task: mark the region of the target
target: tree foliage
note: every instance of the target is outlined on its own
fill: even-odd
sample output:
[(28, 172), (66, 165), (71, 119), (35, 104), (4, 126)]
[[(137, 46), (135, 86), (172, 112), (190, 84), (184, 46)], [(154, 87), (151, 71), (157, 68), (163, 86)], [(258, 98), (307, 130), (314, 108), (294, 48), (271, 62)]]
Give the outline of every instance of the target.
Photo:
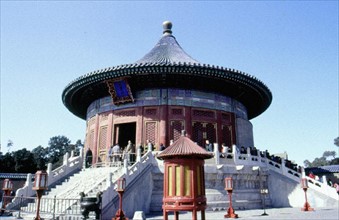
[(71, 151), (74, 150), (76, 155), (79, 155), (79, 150), (83, 145), (80, 139), (74, 144), (72, 145), (70, 140), (64, 136), (55, 136), (49, 139), (48, 147), (39, 146), (30, 151), (25, 148), (13, 152), (9, 152), (3, 155), (0, 151), (0, 172), (9, 173), (34, 173), (38, 170), (45, 170), (47, 167), (47, 163), (52, 163), (52, 170), (62, 165), (63, 157), (68, 151), (69, 155)]
[(71, 142), (67, 137), (63, 136), (55, 136), (51, 138), (48, 144), (49, 145), (48, 150), (48, 162), (53, 164), (53, 169), (61, 165), (62, 165), (62, 159), (66, 152), (70, 152), (72, 150), (70, 144)]
[(338, 148), (339, 146), (339, 137), (338, 137), (334, 139), (334, 143)]
[(336, 158), (336, 152), (334, 151), (325, 151), (321, 157), (315, 158), (311, 163), (309, 160), (305, 160), (304, 162), (304, 166), (307, 167), (316, 167), (330, 165), (335, 165), (339, 164), (339, 158)]
[(13, 173), (15, 172), (15, 165), (14, 167), (15, 162), (13, 156), (9, 152), (4, 155), (0, 152), (0, 172)]
[(36, 171), (36, 164), (33, 153), (32, 153), (25, 148), (22, 149), (14, 152), (13, 151), (13, 156), (15, 164), (15, 171), (19, 173), (32, 173)]
[(36, 164), (37, 170), (44, 170), (48, 167), (46, 166), (48, 159), (48, 150), (40, 145), (32, 150)]

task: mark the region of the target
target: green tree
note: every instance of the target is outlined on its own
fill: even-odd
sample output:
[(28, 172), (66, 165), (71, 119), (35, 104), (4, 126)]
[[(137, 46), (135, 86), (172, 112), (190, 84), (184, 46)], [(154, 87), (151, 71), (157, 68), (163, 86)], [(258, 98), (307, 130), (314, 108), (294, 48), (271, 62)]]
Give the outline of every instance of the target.
[(36, 168), (36, 164), (33, 153), (32, 153), (25, 148), (22, 149), (14, 152), (13, 151), (13, 156), (15, 163), (15, 171), (18, 173), (35, 173), (37, 169)]
[(304, 160), (304, 162), (303, 162), (305, 167), (311, 167), (311, 163), (312, 164), (309, 160)]
[(80, 139), (78, 139), (75, 144), (75, 155), (79, 155), (80, 154), (80, 150), (82, 150), (83, 146), (84, 145)]
[(338, 148), (339, 146), (339, 137), (338, 137), (334, 139), (334, 143)]
[(54, 169), (62, 165), (62, 161), (63, 157), (66, 152), (70, 152), (72, 150), (70, 144), (71, 142), (67, 137), (63, 136), (55, 136), (51, 138), (50, 139), (48, 145), (49, 145), (48, 150), (48, 162), (52, 163), (53, 164), (52, 167)]
[(36, 166), (37, 170), (46, 170), (47, 166), (48, 156), (48, 152), (46, 148), (44, 148), (40, 145), (32, 150), (37, 167)]
[(334, 151), (325, 151), (323, 154), (323, 158), (324, 156), (327, 160), (328, 157), (334, 157), (330, 159), (335, 159), (336, 157), (336, 152)]
[(0, 151), (0, 172), (5, 173), (15, 173), (15, 162), (13, 157), (11, 153), (6, 153), (4, 156)]
[(330, 165), (335, 165), (339, 164), (339, 160), (338, 156), (336, 159), (336, 152), (334, 151), (326, 151), (322, 154), (324, 155), (321, 157), (315, 158), (311, 163), (309, 160), (305, 160), (304, 162), (304, 166), (307, 167), (316, 167)]

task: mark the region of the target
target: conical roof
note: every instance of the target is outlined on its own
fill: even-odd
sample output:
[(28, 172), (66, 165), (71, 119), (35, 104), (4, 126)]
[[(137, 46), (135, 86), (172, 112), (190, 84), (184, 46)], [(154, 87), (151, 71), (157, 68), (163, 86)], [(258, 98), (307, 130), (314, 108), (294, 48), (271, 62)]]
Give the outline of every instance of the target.
[(91, 103), (100, 98), (110, 96), (109, 90), (107, 86), (106, 80), (127, 79), (132, 92), (133, 93), (146, 88), (180, 88), (190, 90), (213, 92), (219, 94), (224, 95), (237, 100), (245, 106), (249, 120), (259, 115), (267, 109), (272, 101), (272, 95), (270, 90), (265, 84), (255, 77), (237, 70), (201, 63), (189, 56), (181, 47), (173, 35), (171, 30), (172, 24), (169, 22), (163, 22), (163, 35), (156, 45), (142, 58), (134, 63), (110, 67), (94, 71), (81, 76), (68, 84), (62, 94), (62, 100), (65, 106), (74, 114), (83, 119), (87, 119), (87, 110)]
[(203, 148), (196, 144), (190, 139), (183, 135), (171, 145), (167, 148), (158, 155), (157, 154), (157, 158), (162, 159), (166, 159), (175, 157), (178, 158), (182, 157), (187, 158), (187, 157), (194, 158), (208, 159), (213, 157), (214, 155)]
[(191, 57), (185, 52), (176, 40), (176, 39), (172, 34), (172, 23), (166, 20), (163, 24), (164, 29), (162, 38), (158, 42), (151, 51), (147, 53), (144, 57), (139, 60), (135, 62), (136, 64), (143, 63), (153, 63), (164, 64), (185, 63), (183, 62), (194, 64), (198, 64), (199, 62)]

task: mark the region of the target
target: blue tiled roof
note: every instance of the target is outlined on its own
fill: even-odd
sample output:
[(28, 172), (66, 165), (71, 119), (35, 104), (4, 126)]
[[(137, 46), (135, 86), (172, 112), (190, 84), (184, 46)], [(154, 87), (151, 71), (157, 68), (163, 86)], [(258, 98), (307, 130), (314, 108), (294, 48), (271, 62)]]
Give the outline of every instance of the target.
[(163, 22), (163, 35), (156, 45), (141, 59), (133, 63), (116, 66), (94, 71), (86, 74), (74, 80), (66, 86), (62, 94), (62, 99), (65, 106), (74, 114), (81, 118), (86, 119), (88, 106), (92, 104), (97, 99), (110, 96), (107, 86), (107, 80), (114, 80), (126, 78), (133, 92), (148, 88), (180, 88), (184, 89), (208, 91), (224, 95), (235, 99), (243, 104), (247, 108), (248, 119), (251, 119), (259, 115), (267, 109), (272, 101), (272, 93), (265, 84), (255, 77), (237, 70), (201, 63), (194, 59), (183, 50), (172, 33), (172, 26), (171, 22)]
[(138, 63), (154, 63), (169, 64), (180, 63), (178, 62), (185, 63), (183, 62), (194, 64), (194, 63), (198, 64), (199, 62), (194, 59), (185, 52), (181, 47), (172, 34), (164, 34), (164, 35), (149, 53), (147, 53), (144, 57), (134, 63), (140, 64)]
[(320, 173), (339, 173), (339, 165), (327, 165), (329, 166), (324, 166), (316, 167), (306, 168), (307, 173), (308, 172), (311, 172), (315, 174)]
[(172, 34), (172, 23), (166, 20), (163, 24), (164, 31), (163, 32), (163, 36), (150, 52), (146, 54), (143, 58), (135, 62), (136, 64), (147, 63), (162, 64), (166, 64), (185, 63), (198, 64), (199, 62), (194, 59), (185, 52), (181, 47)]
[[(27, 178), (27, 174), (17, 173), (0, 173), (0, 179), (25, 179)], [(34, 178), (34, 176), (32, 173), (32, 178)]]

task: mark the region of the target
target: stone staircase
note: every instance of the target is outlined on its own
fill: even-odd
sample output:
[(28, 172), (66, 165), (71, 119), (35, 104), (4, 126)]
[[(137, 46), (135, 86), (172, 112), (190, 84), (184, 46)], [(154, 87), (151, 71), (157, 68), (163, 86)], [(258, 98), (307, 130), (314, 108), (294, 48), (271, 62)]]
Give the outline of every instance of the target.
[(48, 198), (54, 198), (55, 195), (57, 198), (61, 198), (76, 199), (80, 198), (79, 192), (83, 192), (89, 196), (95, 196), (97, 192), (104, 190), (105, 184), (107, 180), (109, 173), (117, 173), (120, 169), (116, 167), (101, 167), (99, 168), (89, 168), (82, 171), (72, 176), (66, 181), (59, 185), (58, 185), (48, 193), (45, 197)]
[[(57, 185), (56, 187), (51, 189), (42, 197), (41, 202), (41, 217), (48, 219), (52, 218), (53, 214), (51, 213), (47, 214), (43, 214), (45, 209), (47, 213), (51, 211), (49, 210), (54, 210), (56, 216), (63, 215), (62, 213), (67, 216), (69, 215), (66, 213), (75, 213), (80, 214), (79, 206), (80, 192), (84, 192), (87, 196), (91, 197), (95, 197), (98, 191), (104, 191), (107, 187), (106, 181), (112, 181), (113, 174), (119, 175), (121, 171), (121, 167), (102, 167), (98, 168), (89, 168), (84, 170), (71, 176), (65, 181), (61, 185)], [(36, 202), (31, 202), (26, 206), (22, 208), (23, 213), (28, 212), (29, 214), (29, 210), (33, 210), (36, 206)], [(63, 219), (60, 216), (59, 219)], [(25, 218), (25, 215), (22, 216)], [(82, 216), (78, 216), (79, 218)]]

